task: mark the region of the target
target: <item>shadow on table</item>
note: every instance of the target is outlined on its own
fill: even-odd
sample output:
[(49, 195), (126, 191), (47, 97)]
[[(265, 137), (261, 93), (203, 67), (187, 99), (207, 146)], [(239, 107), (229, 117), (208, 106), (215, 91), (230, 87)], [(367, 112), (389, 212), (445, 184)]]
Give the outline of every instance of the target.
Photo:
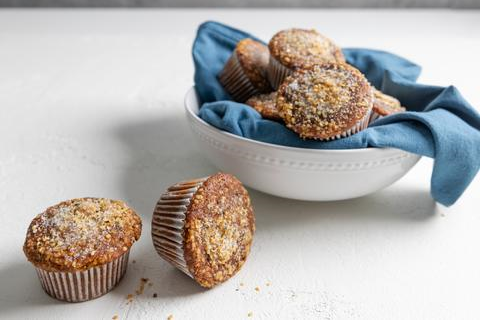
[(177, 116), (171, 116), (134, 122), (118, 127), (115, 133), (117, 137), (126, 147), (130, 160), (122, 179), (122, 185), (125, 198), (137, 211), (144, 219), (144, 223), (149, 223), (155, 205), (162, 192), (170, 185), (181, 180), (202, 177), (213, 173), (217, 170), (203, 158), (195, 144), (186, 120), (184, 116), (181, 114)]
[(25, 262), (12, 264), (4, 267), (0, 269), (0, 287), (4, 296), (0, 300), (0, 317), (11, 318), (15, 313), (18, 318), (22, 318), (22, 310), (28, 306), (28, 308), (58, 304), (63, 304), (65, 303), (54, 299), (47, 295), (43, 290), (33, 267), (26, 260)]
[[(132, 294), (134, 300), (138, 299), (145, 300), (160, 300), (164, 298), (169, 298), (184, 297), (201, 293), (207, 290), (201, 287), (185, 274), (165, 261), (156, 254), (153, 247), (147, 246), (143, 251), (136, 254), (134, 259), (130, 259), (129, 265), (127, 273), (122, 281), (112, 293), (114, 295), (120, 295), (124, 299), (128, 294)], [(141, 278), (147, 278), (148, 282), (139, 296), (136, 291), (141, 288)], [(157, 295), (154, 298), (153, 294)], [(148, 285), (150, 282), (152, 286)]]
[[(257, 228), (259, 232), (263, 230), (294, 227), (300, 225), (306, 225), (318, 223), (327, 220), (337, 223), (344, 221), (368, 223), (369, 221), (381, 223), (386, 222), (393, 223), (415, 223), (426, 222), (436, 215), (438, 208), (436, 203), (427, 190), (402, 188), (394, 185), (388, 188), (367, 196), (349, 200), (322, 202), (311, 202), (283, 199), (252, 190), (250, 192), (257, 213), (262, 213), (256, 215), (257, 221)], [(281, 207), (279, 211), (272, 210), (271, 203), (275, 203), (274, 208)]]

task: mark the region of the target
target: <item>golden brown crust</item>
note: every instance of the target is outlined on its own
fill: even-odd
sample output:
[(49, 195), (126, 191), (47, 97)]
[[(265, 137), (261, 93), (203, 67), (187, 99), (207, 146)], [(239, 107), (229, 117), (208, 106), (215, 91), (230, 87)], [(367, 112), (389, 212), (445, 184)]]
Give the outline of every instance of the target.
[(263, 44), (249, 38), (247, 38), (238, 42), (235, 52), (237, 58), (243, 69), (243, 70), (254, 86), (262, 93), (270, 91), (271, 87), (266, 77), (266, 70), (268, 66), (269, 54), (268, 48)]
[(392, 114), (406, 111), (406, 108), (402, 107), (399, 100), (389, 95), (383, 93), (377, 89), (373, 88), (374, 95), (373, 110), (376, 113), (381, 116), (386, 116)]
[(61, 271), (66, 272), (83, 270), (110, 262), (124, 254), (141, 235), (141, 218), (122, 201), (99, 198), (80, 198), (65, 201), (49, 208), (44, 212), (36, 216), (31, 223), (28, 229), (23, 249), (29, 261), (37, 267), (47, 271)]
[(206, 180), (198, 189), (193, 196), (187, 212), (184, 233), (184, 257), (190, 272), (199, 284), (208, 288), (212, 287), (227, 280), (237, 272), (243, 265), (249, 253), (255, 229), (255, 224), (253, 211), (248, 193), (239, 180), (231, 175), (223, 173), (217, 173)]
[(329, 139), (350, 129), (368, 116), (373, 104), (373, 96), (371, 88), (365, 77), (356, 69), (346, 64), (335, 64), (330, 63), (316, 66), (309, 70), (299, 70), (287, 77), (279, 89), (277, 99), (277, 107), (287, 126), (303, 138), (320, 139)]
[(272, 92), (268, 94), (262, 94), (251, 97), (250, 99), (246, 101), (246, 104), (250, 106), (260, 113), (263, 118), (272, 120), (277, 121), (283, 121), (283, 120), (276, 106), (276, 102), (277, 92)]
[(329, 39), (319, 33), (315, 30), (294, 29), (282, 30), (273, 36), (268, 45), (271, 56), (283, 65), (293, 70), (298, 69), (309, 69), (315, 65), (329, 62), (344, 63), (345, 59), (340, 48)]

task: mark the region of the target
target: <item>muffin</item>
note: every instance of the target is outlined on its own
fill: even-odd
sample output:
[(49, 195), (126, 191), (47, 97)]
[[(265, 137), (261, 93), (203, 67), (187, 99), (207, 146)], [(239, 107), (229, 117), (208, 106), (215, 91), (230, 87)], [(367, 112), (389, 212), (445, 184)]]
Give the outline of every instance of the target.
[(372, 111), (370, 119), (370, 123), (379, 118), (392, 114), (407, 111), (403, 106), (402, 108), (400, 101), (393, 97), (383, 93), (377, 89), (373, 88), (374, 99)]
[(268, 69), (268, 77), (271, 84), (274, 89), (278, 89), (285, 77), (294, 71), (300, 69), (310, 69), (315, 65), (329, 62), (344, 63), (345, 59), (340, 48), (329, 39), (319, 33), (315, 30), (293, 29), (288, 29), (279, 32), (273, 36), (268, 45), (270, 54)]
[(236, 48), (227, 62), (219, 75), (219, 81), (234, 100), (238, 102), (244, 102), (253, 95), (270, 92), (271, 88), (266, 76), (266, 70), (268, 65), (269, 55), (268, 48), (261, 43), (248, 38), (238, 41)]
[(256, 95), (247, 100), (246, 104), (250, 106), (260, 113), (263, 118), (276, 121), (283, 121), (277, 109), (276, 105), (276, 101), (277, 93), (275, 92), (270, 92), (272, 93)]
[(102, 296), (115, 287), (126, 272), (130, 248), (135, 241), (139, 239), (141, 232), (141, 218), (122, 201), (99, 198), (80, 198), (62, 202), (49, 208), (34, 218), (28, 229), (23, 249), (27, 258), (35, 267), (43, 289), (51, 296), (57, 299), (70, 302), (79, 302), (93, 299)]
[(169, 188), (160, 198), (153, 213), (152, 226), (152, 237), (155, 248), (160, 256), (192, 278), (203, 287), (210, 288), (231, 278), (243, 265), (250, 251), (255, 229), (255, 224), (253, 211), (248, 193), (239, 180), (230, 174), (218, 173), (209, 177), (177, 183)]
[(351, 135), (367, 127), (373, 103), (373, 95), (371, 87), (365, 77), (355, 68), (346, 64), (327, 63), (322, 65), (318, 65), (309, 70), (299, 70), (287, 77), (277, 93), (277, 107), (287, 126), (303, 138), (322, 140), (330, 140), (337, 139)]

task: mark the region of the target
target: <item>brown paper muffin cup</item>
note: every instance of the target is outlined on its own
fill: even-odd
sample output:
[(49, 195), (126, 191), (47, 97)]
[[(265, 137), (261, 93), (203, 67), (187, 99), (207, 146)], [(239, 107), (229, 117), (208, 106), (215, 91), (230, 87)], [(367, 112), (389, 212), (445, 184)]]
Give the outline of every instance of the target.
[(36, 267), (37, 274), (40, 280), (42, 287), (47, 294), (59, 300), (70, 302), (79, 302), (91, 300), (99, 297), (107, 293), (115, 287), (120, 281), (124, 275), (127, 269), (129, 255), (128, 251), (111, 262), (82, 271), (65, 272), (47, 271), (40, 268)]
[(293, 71), (283, 65), (274, 58), (275, 57), (270, 56), (269, 61), (267, 72), (268, 79), (270, 83), (270, 84), (274, 90), (278, 90), (284, 79), (293, 72)]
[(152, 220), (152, 237), (154, 246), (159, 255), (175, 267), (179, 269), (192, 278), (194, 278), (187, 266), (184, 256), (184, 239), (183, 235), (187, 210), (189, 206), (193, 196), (201, 185), (209, 178), (205, 177), (203, 178), (180, 182), (169, 188), (169, 190), (162, 195), (156, 205)]
[(373, 110), (372, 109), (369, 121), (369, 124), (373, 122), (378, 119), (382, 118), (384, 116), (382, 115), (381, 115)]
[(330, 141), (342, 138), (348, 137), (361, 131), (367, 128), (370, 122), (372, 109), (368, 113), (351, 128), (343, 132), (332, 137), (321, 139), (319, 140), (326, 141)]
[(219, 75), (219, 79), (221, 83), (226, 90), (234, 100), (240, 102), (244, 102), (252, 96), (260, 93), (260, 91), (253, 85), (251, 81), (247, 76), (238, 60), (237, 54), (234, 52), (225, 65), (224, 69), (222, 71)]

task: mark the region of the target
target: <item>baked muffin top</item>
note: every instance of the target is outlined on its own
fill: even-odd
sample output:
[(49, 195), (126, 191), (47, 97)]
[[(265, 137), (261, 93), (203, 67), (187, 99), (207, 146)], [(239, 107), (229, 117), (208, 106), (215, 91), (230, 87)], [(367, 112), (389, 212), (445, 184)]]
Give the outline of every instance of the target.
[(263, 118), (278, 121), (283, 121), (278, 110), (276, 106), (276, 102), (277, 92), (270, 92), (272, 93), (255, 95), (245, 102), (250, 106), (260, 113)]
[(342, 133), (351, 128), (359, 121), (368, 115), (372, 107), (373, 101), (373, 95), (371, 87), (365, 77), (355, 68), (346, 64), (337, 64), (329, 63), (315, 66), (310, 70), (299, 70), (288, 76), (279, 89), (277, 99), (277, 107), (287, 126), (304, 138), (325, 140)]
[(206, 180), (198, 189), (193, 196), (187, 211), (184, 233), (184, 257), (190, 272), (199, 284), (208, 288), (212, 287), (227, 280), (237, 272), (245, 262), (250, 250), (255, 229), (255, 224), (253, 211), (248, 193), (239, 180), (231, 175), (223, 173), (217, 173)]
[(399, 100), (378, 90), (373, 88), (374, 97), (373, 106), (373, 111), (377, 113), (382, 116), (386, 116), (394, 113), (403, 112), (406, 110), (401, 104)]
[(246, 38), (238, 42), (236, 48), (235, 53), (240, 64), (243, 70), (254, 86), (261, 92), (268, 92), (270, 89), (270, 85), (266, 77), (266, 69), (268, 65), (269, 57), (269, 49), (263, 44), (250, 38)]
[(346, 61), (340, 48), (330, 40), (315, 30), (293, 29), (282, 30), (273, 36), (268, 45), (272, 57), (288, 68), (293, 69), (308, 69), (318, 64), (329, 62), (335, 62), (340, 63)]
[(141, 232), (141, 218), (122, 201), (99, 198), (79, 198), (62, 202), (49, 208), (44, 212), (36, 216), (29, 226), (23, 248), (28, 260), (36, 266), (48, 271), (76, 271), (83, 270), (110, 262), (125, 253), (140, 236)]

